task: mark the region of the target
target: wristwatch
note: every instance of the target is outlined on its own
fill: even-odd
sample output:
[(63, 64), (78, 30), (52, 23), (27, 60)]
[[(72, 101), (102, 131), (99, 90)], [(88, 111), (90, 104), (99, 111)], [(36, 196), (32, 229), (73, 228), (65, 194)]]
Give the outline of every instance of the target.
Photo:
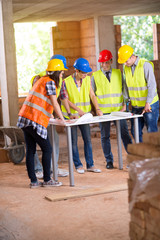
[(69, 118), (72, 114), (71, 113), (67, 113), (67, 114)]

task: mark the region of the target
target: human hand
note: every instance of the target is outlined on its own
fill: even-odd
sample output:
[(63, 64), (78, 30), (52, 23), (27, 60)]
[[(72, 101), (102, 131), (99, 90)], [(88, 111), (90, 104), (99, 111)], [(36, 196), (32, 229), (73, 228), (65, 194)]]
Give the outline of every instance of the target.
[(103, 112), (99, 109), (96, 109), (96, 114), (99, 116), (103, 116)]
[(152, 112), (151, 108), (149, 103), (146, 103), (144, 108), (142, 112), (142, 115), (147, 112)]
[(80, 117), (84, 115), (86, 113), (84, 112), (80, 109), (79, 108), (78, 113)]
[(124, 105), (120, 111), (122, 112), (126, 111), (126, 105)]

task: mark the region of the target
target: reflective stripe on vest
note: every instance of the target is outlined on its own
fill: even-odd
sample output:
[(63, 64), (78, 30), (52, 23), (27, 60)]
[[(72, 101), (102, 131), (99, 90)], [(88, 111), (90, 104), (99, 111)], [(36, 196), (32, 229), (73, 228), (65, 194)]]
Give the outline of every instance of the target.
[[(74, 80), (72, 76), (70, 76), (65, 79), (64, 79), (68, 96), (69, 101), (73, 103), (83, 111), (86, 113), (91, 111), (90, 96), (90, 89), (91, 81), (89, 76), (85, 77), (82, 81), (82, 86), (81, 84), (80, 92), (79, 92)], [(67, 116), (67, 112), (65, 108), (62, 103), (61, 107), (63, 115), (68, 118)], [(71, 113), (76, 116), (78, 116), (78, 112), (71, 108), (70, 109)]]
[(99, 70), (93, 73), (93, 76), (95, 81), (96, 89), (96, 93), (98, 104), (100, 108), (103, 113), (110, 113), (114, 111), (118, 111), (122, 109), (123, 103), (122, 84), (122, 80), (121, 71), (118, 69), (112, 69), (112, 71), (110, 83), (104, 74), (101, 70)]
[(19, 116), (21, 116), (31, 120), (47, 128), (51, 115), (53, 112), (53, 107), (50, 100), (50, 96), (47, 95), (46, 88), (46, 83), (53, 80), (48, 77), (43, 77), (37, 81), (34, 85), (22, 106), (22, 107), (19, 113)]
[[(131, 67), (129, 67), (125, 66), (124, 71), (125, 69), (126, 83), (128, 88), (129, 94), (129, 96), (131, 100), (131, 106), (144, 107), (145, 105), (148, 93), (147, 83), (146, 82), (144, 74), (144, 69), (143, 67), (145, 62), (149, 62), (152, 66), (154, 69), (154, 67), (153, 63), (148, 61), (145, 59), (139, 59), (138, 63), (136, 67), (133, 76), (132, 74)], [(156, 89), (153, 100), (151, 104), (156, 103), (154, 102), (158, 101), (157, 89)]]

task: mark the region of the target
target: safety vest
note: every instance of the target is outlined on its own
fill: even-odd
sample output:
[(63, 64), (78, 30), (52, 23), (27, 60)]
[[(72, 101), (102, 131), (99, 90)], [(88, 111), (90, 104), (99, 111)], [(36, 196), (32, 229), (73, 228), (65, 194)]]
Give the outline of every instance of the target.
[(95, 93), (97, 98), (98, 104), (100, 108), (103, 113), (110, 113), (114, 111), (118, 111), (122, 109), (123, 102), (122, 87), (122, 80), (121, 71), (118, 69), (112, 69), (112, 72), (110, 82), (109, 82), (104, 74), (101, 70), (99, 70), (93, 73), (93, 76), (95, 81), (96, 87), (96, 91)]
[(34, 85), (32, 89), (30, 90), (28, 95), (23, 104), (21, 109), (19, 113), (19, 116), (21, 116), (31, 120), (47, 128), (49, 121), (53, 112), (53, 108), (50, 98), (47, 94), (45, 86), (46, 86), (46, 83), (54, 80), (50, 79), (47, 75), (47, 77), (43, 77), (38, 80)]
[[(140, 59), (138, 62), (138, 64), (135, 69), (133, 76), (132, 75), (131, 67), (124, 66), (126, 67), (124, 68), (126, 79), (126, 83), (128, 88), (129, 96), (131, 101), (131, 105), (134, 106), (140, 107), (144, 107), (145, 105), (148, 93), (147, 83), (145, 79), (143, 66), (145, 62), (149, 62), (152, 66), (154, 70), (154, 66), (153, 63), (148, 61), (145, 59)], [(154, 97), (152, 103), (149, 104), (152, 104), (158, 101), (159, 97), (158, 99), (157, 89), (156, 89)]]
[[(90, 112), (91, 111), (90, 96), (90, 91), (91, 81), (89, 76), (85, 77), (82, 81), (82, 86), (81, 84), (80, 92), (79, 92), (74, 80), (72, 76), (70, 76), (65, 79), (64, 79), (66, 86), (67, 93), (68, 95), (68, 99), (83, 111), (86, 113)], [(62, 103), (61, 107), (63, 115), (66, 118), (68, 118), (67, 112), (65, 108)], [(78, 112), (71, 108), (70, 110), (73, 115), (77, 115), (78, 117)]]
[[(40, 73), (32, 77), (32, 78), (30, 82), (31, 82), (31, 87), (33, 84), (34, 78), (38, 75), (41, 77), (45, 76), (46, 75), (46, 71), (42, 71), (44, 72), (40, 72)], [(57, 89), (57, 98), (58, 98), (62, 84), (62, 78), (61, 78), (59, 83), (59, 87)]]

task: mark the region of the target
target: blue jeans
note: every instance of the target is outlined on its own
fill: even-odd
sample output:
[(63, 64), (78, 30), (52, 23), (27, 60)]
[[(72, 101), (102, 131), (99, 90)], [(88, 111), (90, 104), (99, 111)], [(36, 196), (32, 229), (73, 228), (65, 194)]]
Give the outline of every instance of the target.
[[(159, 109), (159, 101), (158, 101), (151, 105), (152, 112), (148, 112), (143, 114), (143, 117), (138, 118), (139, 132), (139, 141), (142, 142), (143, 140), (142, 135), (143, 137), (143, 128), (146, 123), (147, 131), (148, 132), (156, 132), (158, 131), (158, 127)], [(136, 108), (132, 106), (132, 113), (137, 114), (141, 114), (144, 108), (145, 107), (140, 108)], [(135, 120), (131, 119), (131, 132), (134, 138), (134, 121)]]
[(37, 180), (35, 173), (34, 158), (34, 157), (36, 150), (36, 145), (37, 143), (40, 147), (42, 151), (42, 161), (44, 176), (44, 181), (49, 181), (50, 179), (50, 172), (51, 160), (52, 148), (48, 137), (45, 139), (41, 138), (37, 133), (35, 128), (34, 130), (32, 126), (28, 126), (28, 127), (22, 129), (24, 133), (24, 136), (26, 144), (26, 163), (29, 179), (30, 177), (31, 182), (36, 182)]
[(86, 167), (88, 168), (92, 168), (90, 167), (94, 166), (93, 160), (92, 147), (90, 132), (90, 128), (89, 124), (85, 124), (83, 125), (75, 126), (71, 127), (72, 145), (73, 157), (73, 161), (76, 169), (82, 167), (83, 167), (83, 165), (81, 161), (80, 162), (78, 147), (77, 143), (78, 143), (77, 129), (79, 126), (79, 128), (81, 132), (84, 143), (84, 151), (86, 163)]
[[(34, 157), (35, 165), (35, 169), (36, 173), (38, 171), (43, 171), (43, 168), (38, 156), (37, 152), (36, 152)], [(59, 136), (57, 132), (55, 130), (55, 136), (56, 152), (56, 157), (57, 169), (58, 167), (59, 151)], [(47, 130), (50, 141), (51, 141), (51, 138), (50, 129), (48, 126)], [(52, 157), (51, 159), (51, 172), (53, 172)]]
[[(110, 126), (111, 122), (101, 122), (103, 123), (99, 123), (101, 132), (101, 143), (105, 158), (107, 163), (110, 162), (114, 163), (113, 162), (113, 155), (111, 151), (110, 134)], [(128, 128), (126, 120), (120, 120), (121, 134), (122, 141), (126, 151), (127, 151), (127, 147), (129, 143), (130, 145), (132, 142), (131, 136), (129, 135)], [(115, 120), (114, 123), (115, 124), (116, 124)]]

